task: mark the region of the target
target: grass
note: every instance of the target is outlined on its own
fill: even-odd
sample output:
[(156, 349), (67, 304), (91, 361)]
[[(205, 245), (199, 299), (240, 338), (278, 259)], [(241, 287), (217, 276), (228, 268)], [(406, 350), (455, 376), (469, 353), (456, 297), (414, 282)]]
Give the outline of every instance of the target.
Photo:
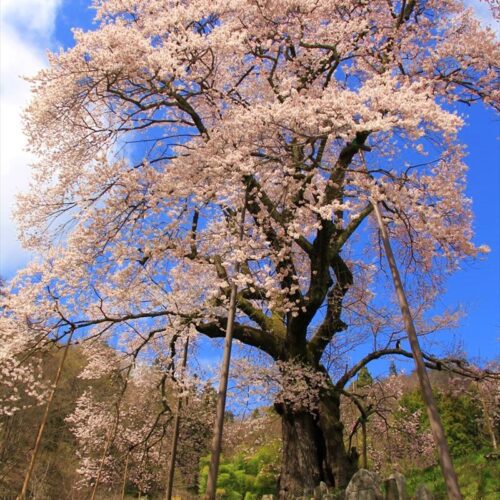
[[(464, 499), (477, 500), (498, 500), (500, 497), (500, 460), (487, 460), (483, 457), (488, 451), (484, 451), (476, 454), (458, 458), (454, 462), (460, 486)], [(436, 500), (445, 500), (446, 498), (444, 481), (439, 466), (437, 465), (426, 469), (414, 470), (406, 474), (408, 490), (410, 494), (414, 493), (419, 484), (424, 484), (432, 491), (435, 496)]]

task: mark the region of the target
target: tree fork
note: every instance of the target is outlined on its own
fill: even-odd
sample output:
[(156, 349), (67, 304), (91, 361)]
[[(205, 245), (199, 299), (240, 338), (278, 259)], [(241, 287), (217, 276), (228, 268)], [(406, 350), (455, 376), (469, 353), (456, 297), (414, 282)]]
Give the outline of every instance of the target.
[[(221, 372), (219, 389), (217, 397), (216, 418), (214, 430), (214, 435), (212, 444), (211, 457), (207, 487), (206, 498), (209, 500), (215, 500), (218, 471), (219, 466), (224, 420), (231, 353), (233, 332), (237, 301), (237, 285), (233, 282), (231, 286), (231, 291), (224, 347), (223, 361), (221, 367)], [(248, 200), (248, 186), (245, 193), (245, 200), (242, 208), (239, 232), (239, 240), (243, 240), (244, 228), (244, 223)], [(240, 264), (236, 262), (235, 272), (239, 272)]]
[(71, 328), (67, 342), (64, 348), (62, 357), (59, 364), (52, 390), (47, 401), (46, 407), (39, 427), (34, 447), (27, 472), (24, 479), (21, 491), (18, 497), (19, 500), (24, 500), (26, 497), (30, 479), (33, 472), (39, 450), (45, 427), (47, 422), (50, 409), (59, 384), (63, 368), (75, 328)]
[(444, 430), (434, 398), (430, 381), (426, 369), (413, 320), (402, 282), (389, 239), (389, 235), (381, 214), (378, 202), (372, 201), (374, 212), (377, 222), (391, 272), (397, 296), (415, 363), (422, 394), (426, 407), (433, 436), (438, 451), (440, 464), (446, 486), (448, 498), (452, 500), (461, 500), (462, 498), (456, 474), (449, 450)]
[[(174, 431), (173, 435), (171, 453), (168, 470), (166, 493), (166, 500), (171, 500), (172, 496), (174, 478), (176, 455), (177, 451), (180, 423), (180, 415), (182, 408), (182, 398), (178, 396), (177, 401), (176, 414), (174, 422)], [(183, 349), (182, 368), (185, 369), (187, 365), (188, 350), (189, 344), (189, 337), (187, 337)]]

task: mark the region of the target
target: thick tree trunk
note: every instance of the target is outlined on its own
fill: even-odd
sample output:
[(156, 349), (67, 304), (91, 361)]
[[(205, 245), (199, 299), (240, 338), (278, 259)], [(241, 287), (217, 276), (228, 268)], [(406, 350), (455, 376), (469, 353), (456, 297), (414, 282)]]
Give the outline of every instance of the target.
[(283, 448), (282, 465), (279, 483), (279, 499), (290, 499), (311, 493), (321, 481), (325, 482), (328, 486), (345, 487), (356, 470), (356, 463), (347, 455), (343, 439), (343, 426), (340, 421), (340, 399), (333, 391), (324, 391), (320, 398), (318, 411), (314, 414), (304, 411), (296, 412), (282, 405), (276, 406), (282, 418), (282, 430)]
[(319, 421), (324, 439), (324, 444), (326, 452), (326, 465), (325, 469), (330, 478), (325, 482), (339, 488), (346, 488), (352, 476), (357, 471), (357, 459), (350, 457), (346, 451), (343, 432), (344, 427), (341, 421), (340, 412), (340, 394), (331, 387), (321, 393), (319, 404)]
[(279, 484), (279, 499), (288, 499), (310, 493), (324, 478), (322, 465), (324, 457), (323, 439), (315, 418), (312, 414), (305, 412), (296, 412), (281, 407), (279, 408), (282, 418), (282, 432), (283, 448), (282, 465)]

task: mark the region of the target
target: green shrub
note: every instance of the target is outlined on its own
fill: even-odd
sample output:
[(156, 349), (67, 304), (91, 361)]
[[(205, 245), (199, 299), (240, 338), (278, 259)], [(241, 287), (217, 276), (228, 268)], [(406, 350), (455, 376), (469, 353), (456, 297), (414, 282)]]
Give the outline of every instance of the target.
[[(230, 458), (221, 456), (217, 485), (217, 494), (218, 498), (230, 500), (253, 500), (259, 498), (263, 495), (276, 493), (276, 488), (279, 471), (279, 442), (274, 442), (261, 447), (253, 454), (245, 455), (241, 453)], [(200, 464), (199, 492), (202, 496), (206, 491), (209, 466), (209, 457), (204, 457)]]
[[(500, 463), (497, 461), (487, 461), (484, 456), (487, 451), (483, 451), (458, 458), (454, 462), (462, 493), (465, 500), (495, 500), (499, 498), (500, 486)], [(425, 484), (433, 493), (436, 500), (446, 500), (446, 491), (444, 482), (440, 467), (438, 465), (422, 470), (414, 470), (406, 474), (409, 493), (413, 495), (419, 484)]]
[[(439, 413), (444, 426), (451, 454), (455, 457), (459, 457), (476, 452), (481, 449), (488, 443), (480, 424), (482, 416), (481, 408), (469, 394), (454, 395), (436, 391), (435, 395)], [(429, 422), (423, 401), (419, 390), (414, 390), (405, 394), (401, 399), (401, 405), (407, 409), (412, 413), (418, 410), (421, 410), (421, 421), (423, 428), (429, 429)]]

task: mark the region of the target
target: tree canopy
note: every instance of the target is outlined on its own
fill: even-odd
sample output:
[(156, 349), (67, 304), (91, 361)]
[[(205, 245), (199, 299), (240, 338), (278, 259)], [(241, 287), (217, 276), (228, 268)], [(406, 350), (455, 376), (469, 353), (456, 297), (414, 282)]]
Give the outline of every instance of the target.
[[(185, 2), (149, 0), (103, 0), (95, 2), (98, 26), (94, 31), (75, 31), (75, 47), (50, 55), (50, 66), (32, 78), (33, 100), (25, 116), (31, 150), (40, 158), (34, 168), (32, 189), (20, 198), (17, 217), (24, 245), (39, 256), (13, 280), (3, 306), (1, 355), (11, 381), (28, 373), (13, 360), (75, 331), (78, 342), (90, 345), (97, 338), (117, 341), (129, 361), (166, 356), (171, 342), (188, 331), (214, 338), (224, 336), (230, 283), (238, 284), (235, 338), (280, 362), (285, 378), (301, 369), (305, 389), (315, 387), (321, 403), (314, 421), (325, 436), (336, 418), (340, 391), (368, 361), (387, 354), (410, 355), (394, 343), (402, 326), (387, 297), (379, 301), (375, 292), (385, 277), (376, 227), (369, 221), (373, 202), (382, 202), (387, 225), (411, 280), (413, 311), (420, 333), (429, 333), (456, 319), (448, 313), (432, 322), (425, 314), (441, 289), (441, 275), (488, 248), (473, 244), (471, 201), (465, 195), (466, 167), (464, 148), (457, 136), (464, 122), (459, 106), (481, 101), (498, 109), (496, 77), (500, 51), (493, 32), (482, 27), (459, 0), (396, 1), (330, 0), (192, 0)], [(324, 364), (325, 352), (340, 338), (349, 346), (366, 340), (366, 332), (377, 334), (375, 349), (334, 380)], [(312, 480), (335, 477), (343, 485), (351, 471), (337, 443), (325, 446), (329, 471), (311, 473)], [(297, 417), (297, 405), (285, 397), (282, 410)], [(242, 239), (238, 237), (238, 215), (247, 207)], [(95, 370), (107, 369), (96, 357)], [(290, 469), (282, 478), (295, 476)]]

